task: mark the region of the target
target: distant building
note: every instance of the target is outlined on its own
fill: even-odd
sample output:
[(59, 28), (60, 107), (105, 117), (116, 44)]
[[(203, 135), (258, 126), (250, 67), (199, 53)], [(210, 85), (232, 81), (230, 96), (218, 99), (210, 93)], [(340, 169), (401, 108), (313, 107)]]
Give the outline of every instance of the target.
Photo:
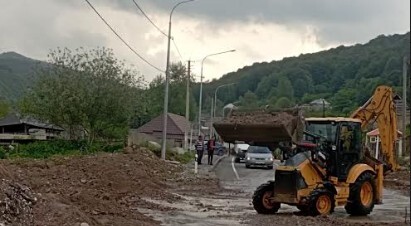
[[(136, 129), (131, 129), (129, 133), (128, 142), (129, 145), (141, 143), (143, 141), (154, 141), (160, 143), (162, 139), (163, 125), (163, 113), (161, 115), (151, 120), (151, 121)], [(168, 144), (174, 147), (184, 147), (185, 132), (186, 128), (190, 128), (190, 124), (185, 117), (176, 114), (168, 113), (167, 124), (167, 135), (166, 139)], [(188, 138), (190, 138), (190, 134), (188, 134)]]
[(314, 100), (309, 103), (309, 108), (316, 111), (322, 110), (323, 108), (328, 109), (332, 106), (331, 105), (329, 102), (322, 98)]
[(401, 97), (397, 94), (395, 94), (393, 98), (394, 103), (395, 103), (397, 118), (398, 125), (396, 126), (400, 129), (402, 129), (403, 116), (403, 112), (404, 106), (406, 109), (406, 123), (409, 124), (410, 120), (410, 109), (408, 105), (404, 103)]
[(64, 129), (58, 126), (48, 123), (42, 122), (38, 120), (32, 118), (26, 117), (24, 118), (19, 115), (15, 113), (11, 113), (5, 117), (0, 119), (0, 144), (23, 143), (38, 140), (48, 140), (57, 138)]

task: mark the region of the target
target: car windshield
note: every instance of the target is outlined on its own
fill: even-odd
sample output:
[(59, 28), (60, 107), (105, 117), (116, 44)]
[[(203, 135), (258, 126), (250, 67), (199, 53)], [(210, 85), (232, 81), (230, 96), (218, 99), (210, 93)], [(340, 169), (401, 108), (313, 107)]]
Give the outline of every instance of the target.
[(270, 153), (272, 152), (268, 149), (270, 148), (265, 147), (251, 146), (248, 149), (248, 153)]

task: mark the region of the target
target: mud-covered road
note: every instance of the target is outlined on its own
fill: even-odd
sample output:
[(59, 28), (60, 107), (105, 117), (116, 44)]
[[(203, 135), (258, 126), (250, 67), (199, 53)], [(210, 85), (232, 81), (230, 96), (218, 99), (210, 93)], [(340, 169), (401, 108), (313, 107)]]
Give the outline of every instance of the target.
[[(269, 180), (273, 180), (275, 170), (259, 169), (246, 169), (244, 163), (233, 163), (232, 158), (225, 158), (216, 170), (216, 174), (220, 180), (221, 187), (228, 189), (234, 189), (242, 191), (250, 201), (253, 192), (259, 185)], [(331, 217), (341, 219), (348, 222), (375, 223), (404, 222), (406, 213), (409, 217), (410, 205), (410, 198), (401, 194), (401, 192), (393, 190), (384, 189), (383, 200), (384, 204), (376, 205), (372, 213), (366, 217), (352, 217), (346, 214), (344, 207), (336, 207), (335, 211)], [(282, 205), (279, 213), (289, 213), (298, 212), (298, 208), (286, 205)]]
[[(332, 215), (325, 217), (313, 217), (301, 216), (297, 208), (283, 204), (278, 214), (272, 215), (258, 215), (254, 210), (251, 203), (251, 197), (256, 187), (268, 180), (273, 180), (275, 170), (259, 169), (246, 169), (243, 163), (233, 163), (231, 157), (225, 157), (214, 170), (214, 172), (207, 173), (206, 177), (202, 176), (203, 179), (217, 177), (219, 181), (220, 190), (212, 190), (211, 185), (208, 187), (206, 181), (199, 187), (193, 191), (191, 188), (182, 192), (178, 188), (175, 193), (181, 196), (180, 201), (171, 203), (159, 200), (146, 200), (164, 206), (172, 210), (164, 212), (154, 211), (147, 209), (139, 209), (139, 211), (148, 215), (159, 221), (164, 225), (193, 225), (197, 226), (228, 225), (344, 225), (393, 225), (409, 225), (409, 221), (405, 223), (406, 208), (409, 213), (409, 197), (401, 195), (398, 191), (385, 189), (384, 194), (384, 204), (376, 206), (372, 214), (366, 217), (352, 217), (347, 215), (343, 207), (337, 207)], [(204, 168), (207, 166), (200, 166)]]

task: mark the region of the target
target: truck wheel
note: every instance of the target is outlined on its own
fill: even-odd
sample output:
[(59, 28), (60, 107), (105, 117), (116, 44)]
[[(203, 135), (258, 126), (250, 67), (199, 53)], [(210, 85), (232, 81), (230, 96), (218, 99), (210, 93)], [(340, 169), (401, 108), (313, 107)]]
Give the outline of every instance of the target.
[(297, 207), (296, 205), (297, 209), (304, 213), (307, 213), (309, 209), (307, 205), (297, 205)]
[(255, 210), (260, 214), (272, 214), (276, 213), (279, 209), (281, 204), (276, 202), (274, 202), (269, 198), (273, 197), (274, 191), (274, 182), (268, 182), (259, 186), (256, 190), (253, 195), (253, 200), (252, 202)]
[(325, 189), (319, 189), (312, 191), (308, 199), (309, 201), (308, 207), (307, 209), (312, 216), (322, 215), (326, 215), (331, 214), (334, 210), (335, 206), (335, 202), (334, 195), (329, 191)]
[(224, 150), (219, 150), (218, 152), (218, 156), (223, 156), (224, 154)]
[(345, 206), (345, 211), (349, 214), (357, 216), (362, 216), (367, 215), (372, 212), (375, 202), (375, 182), (374, 177), (370, 172), (365, 172), (358, 177), (355, 183), (350, 186), (350, 192), (349, 197)]

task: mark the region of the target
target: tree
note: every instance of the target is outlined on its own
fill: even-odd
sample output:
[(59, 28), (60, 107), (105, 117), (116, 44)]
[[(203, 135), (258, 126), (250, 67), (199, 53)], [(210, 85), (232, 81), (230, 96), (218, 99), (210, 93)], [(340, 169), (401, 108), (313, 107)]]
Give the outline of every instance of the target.
[(280, 77), (279, 79), (277, 92), (277, 96), (280, 97), (285, 97), (291, 100), (294, 96), (294, 92), (293, 88), (289, 79), (285, 77)]
[[(187, 79), (186, 68), (183, 64), (179, 63), (173, 63), (170, 68), (169, 100), (169, 107), (168, 112), (180, 115), (185, 116), (186, 108), (186, 85)], [(163, 75), (159, 75), (154, 78), (152, 82), (150, 82), (148, 89), (143, 91), (144, 101), (146, 103), (143, 107), (146, 109), (144, 113), (144, 120), (140, 120), (140, 123), (133, 125), (136, 127), (140, 126), (163, 113), (164, 107), (164, 94), (165, 78)], [(190, 94), (189, 105), (190, 105), (189, 109), (190, 119), (193, 119), (197, 111), (196, 103), (192, 92), (191, 90)], [(193, 76), (190, 80), (191, 85), (194, 81)]]
[(286, 97), (282, 97), (280, 98), (276, 101), (275, 108), (279, 109), (283, 108), (287, 108), (292, 106), (292, 102)]
[(10, 109), (10, 106), (8, 102), (0, 98), (0, 118), (6, 116), (8, 113)]
[(141, 80), (135, 77), (136, 73), (125, 68), (123, 63), (115, 58), (112, 50), (104, 48), (85, 50), (81, 48), (73, 51), (66, 48), (53, 51), (49, 55), (50, 68), (37, 70), (38, 79), (29, 93), (20, 102), (21, 112), (58, 125), (70, 132), (70, 137), (74, 139), (77, 137), (75, 131), (79, 130), (84, 132), (90, 144), (96, 139), (124, 138), (127, 133), (133, 110), (133, 100), (137, 96)]
[(253, 92), (249, 91), (247, 91), (241, 99), (240, 97), (241, 106), (247, 109), (253, 109), (258, 107), (258, 98)]

